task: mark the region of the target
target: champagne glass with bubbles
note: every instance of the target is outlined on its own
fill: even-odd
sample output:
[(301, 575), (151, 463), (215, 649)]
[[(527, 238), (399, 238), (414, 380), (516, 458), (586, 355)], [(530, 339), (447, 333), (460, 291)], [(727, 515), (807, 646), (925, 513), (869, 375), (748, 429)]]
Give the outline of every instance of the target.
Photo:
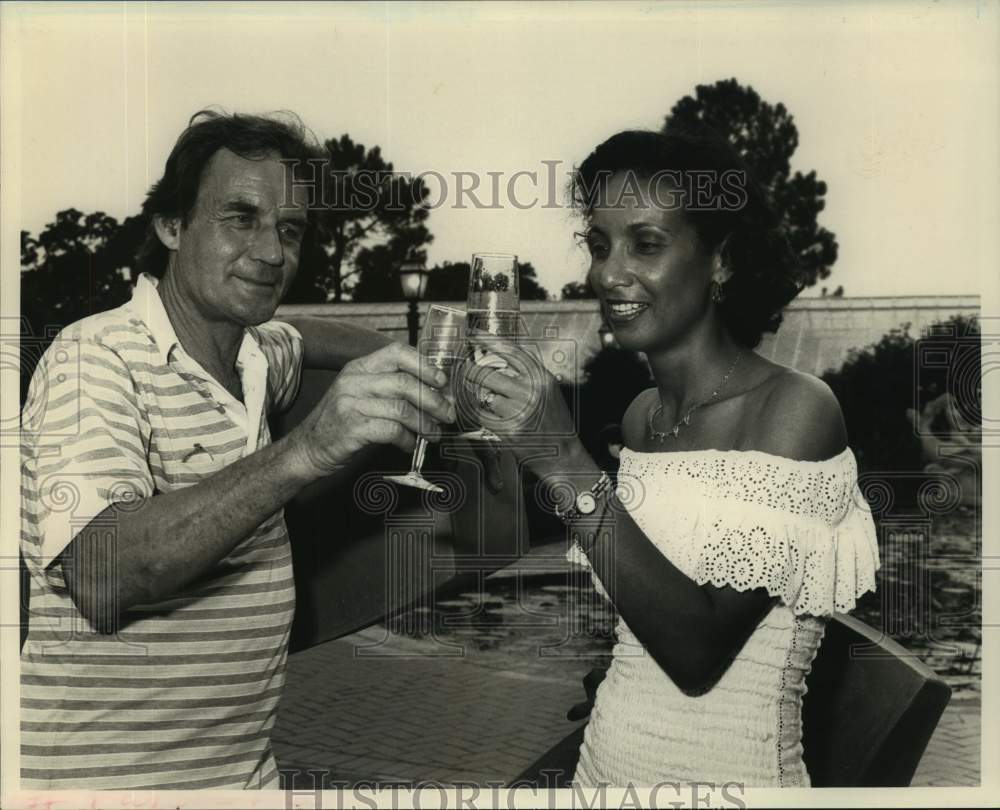
[[(417, 349), (421, 363), (427, 363), (442, 371), (451, 383), (453, 367), (467, 355), (466, 332), (466, 312), (434, 303), (429, 309), (419, 336)], [(428, 442), (424, 437), (418, 436), (409, 472), (402, 475), (386, 475), (383, 479), (399, 484), (442, 493), (442, 488), (425, 479), (421, 473)]]
[(469, 328), (494, 335), (513, 338), (517, 336), (520, 316), (519, 305), (519, 271), (517, 257), (512, 254), (490, 253), (476, 253), (472, 258), (467, 306)]
[[(476, 253), (472, 257), (467, 305), (467, 327), (470, 333), (486, 334), (514, 341), (525, 332), (519, 306), (519, 269), (516, 255), (500, 253)], [(506, 373), (507, 363), (500, 357), (477, 346), (469, 346), (469, 360), (476, 365), (492, 367), (497, 373)], [(500, 441), (494, 432), (482, 427), (476, 427), (461, 434), (463, 438)], [(468, 389), (463, 392), (481, 407), (488, 408), (485, 392)], [(460, 418), (464, 410), (459, 408)]]

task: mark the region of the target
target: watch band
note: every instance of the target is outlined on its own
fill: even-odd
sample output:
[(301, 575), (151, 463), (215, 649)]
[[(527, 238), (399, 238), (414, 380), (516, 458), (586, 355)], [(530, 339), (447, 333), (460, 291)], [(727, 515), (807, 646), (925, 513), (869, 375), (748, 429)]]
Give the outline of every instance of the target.
[[(567, 525), (584, 515), (595, 512), (599, 500), (609, 494), (612, 487), (611, 477), (604, 471), (597, 482), (588, 490), (578, 493), (572, 504), (566, 510), (555, 509), (555, 515)], [(592, 501), (593, 506), (585, 511), (583, 507), (587, 500)]]

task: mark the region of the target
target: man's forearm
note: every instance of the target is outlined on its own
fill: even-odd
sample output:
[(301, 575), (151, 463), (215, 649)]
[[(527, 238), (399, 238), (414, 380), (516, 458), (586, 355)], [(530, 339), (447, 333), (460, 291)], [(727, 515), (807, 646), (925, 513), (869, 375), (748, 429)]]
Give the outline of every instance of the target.
[(290, 324), (303, 336), (303, 364), (306, 368), (340, 370), (347, 362), (369, 354), (392, 342), (391, 338), (374, 330), (335, 319), (303, 316), (280, 318), (285, 322)]
[(115, 528), (109, 547), (106, 531), (82, 531), (61, 556), (70, 592), (77, 607), (100, 630), (110, 633), (118, 617), (132, 605), (156, 602), (182, 591), (185, 586), (206, 573), (315, 477), (308, 465), (300, 463), (296, 449), (284, 438), (238, 461), (193, 486), (152, 497), (136, 509), (126, 510), (111, 505), (94, 522), (107, 525), (107, 517), (113, 517)]

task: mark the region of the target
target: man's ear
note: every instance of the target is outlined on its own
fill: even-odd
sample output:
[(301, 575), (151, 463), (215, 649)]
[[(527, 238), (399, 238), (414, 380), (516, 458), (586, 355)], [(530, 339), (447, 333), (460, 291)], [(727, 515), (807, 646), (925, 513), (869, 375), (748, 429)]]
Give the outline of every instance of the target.
[(154, 215), (153, 223), (158, 237), (165, 247), (171, 250), (177, 250), (179, 246), (180, 226), (180, 217), (167, 217), (160, 215)]

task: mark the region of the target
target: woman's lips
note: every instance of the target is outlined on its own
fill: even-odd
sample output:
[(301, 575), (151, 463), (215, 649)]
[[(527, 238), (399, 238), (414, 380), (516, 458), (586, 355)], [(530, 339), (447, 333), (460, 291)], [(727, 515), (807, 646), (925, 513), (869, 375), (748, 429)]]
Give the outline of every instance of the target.
[(648, 308), (648, 304), (641, 302), (607, 302), (606, 308), (609, 320), (616, 322), (627, 322), (633, 320), (638, 317)]

